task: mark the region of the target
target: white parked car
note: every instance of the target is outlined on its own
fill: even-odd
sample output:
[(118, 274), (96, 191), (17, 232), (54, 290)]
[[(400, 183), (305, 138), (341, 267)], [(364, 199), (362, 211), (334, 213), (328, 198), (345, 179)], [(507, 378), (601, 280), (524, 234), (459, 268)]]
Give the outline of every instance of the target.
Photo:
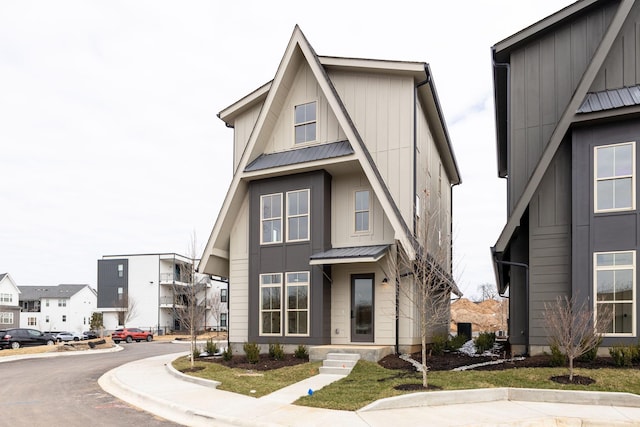
[(55, 337), (58, 342), (75, 341), (79, 341), (85, 339), (83, 334), (74, 332), (63, 331), (55, 335)]

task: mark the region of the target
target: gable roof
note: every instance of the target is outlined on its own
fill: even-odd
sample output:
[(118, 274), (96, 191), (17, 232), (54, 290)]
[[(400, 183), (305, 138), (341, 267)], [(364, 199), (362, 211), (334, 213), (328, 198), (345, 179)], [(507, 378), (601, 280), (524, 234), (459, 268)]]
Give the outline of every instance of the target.
[(88, 287), (95, 294), (95, 290), (88, 285), (84, 284), (60, 284), (62, 285), (52, 286), (24, 285), (18, 287), (21, 292), (20, 301), (26, 301), (39, 300), (43, 298), (69, 298), (76, 294), (86, 287)]
[[(560, 145), (571, 125), (576, 119), (576, 114), (586, 97), (587, 93), (606, 58), (609, 51), (620, 31), (633, 5), (634, 0), (621, 0), (613, 18), (572, 96), (556, 125), (543, 152), (520, 197), (516, 203), (496, 243), (491, 249), (493, 254), (504, 252), (508, 246), (515, 231), (536, 190), (539, 186)], [(499, 67), (499, 62), (509, 55), (513, 49), (530, 38), (535, 37), (561, 22), (571, 19), (602, 0), (584, 0), (575, 3), (493, 46), (494, 67)], [(508, 129), (506, 115), (506, 107), (501, 99), (496, 99), (496, 119), (498, 127), (498, 149), (506, 144)], [(494, 68), (494, 79), (498, 79), (500, 75)], [(501, 88), (496, 87), (496, 98)], [(499, 158), (498, 165), (504, 164)]]
[[(221, 112), (218, 116), (228, 124), (229, 120), (236, 115), (238, 111), (251, 107), (257, 102), (262, 102), (262, 106), (251, 134), (242, 154), (225, 199), (202, 256), (198, 270), (212, 272), (214, 263), (218, 268), (224, 268), (224, 261), (229, 258), (228, 243), (232, 221), (234, 221), (247, 191), (246, 169), (255, 167), (256, 162), (268, 164), (282, 160), (288, 155), (283, 154), (275, 157), (262, 157), (268, 136), (272, 131), (279, 113), (278, 109), (283, 98), (287, 96), (290, 81), (294, 78), (298, 68), (303, 61), (307, 64), (328, 104), (346, 136), (353, 151), (353, 155), (360, 165), (394, 230), (395, 239), (399, 241), (411, 256), (415, 256), (415, 243), (409, 228), (405, 222), (370, 154), (329, 77), (324, 65), (307, 40), (297, 24), (273, 80)], [(375, 67), (398, 70), (422, 76), (421, 90), (429, 92), (430, 113), (436, 112), (441, 125), (434, 136), (439, 140), (445, 139), (449, 150), (443, 161), (454, 185), (460, 182), (460, 177), (429, 69), (428, 65), (423, 63), (407, 63), (396, 61), (357, 60), (352, 59), (323, 57), (327, 66)]]

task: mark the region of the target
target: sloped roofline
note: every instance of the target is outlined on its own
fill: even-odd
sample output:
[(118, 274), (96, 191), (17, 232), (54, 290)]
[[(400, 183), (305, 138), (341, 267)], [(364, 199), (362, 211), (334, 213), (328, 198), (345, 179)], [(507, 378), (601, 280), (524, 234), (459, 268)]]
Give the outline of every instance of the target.
[[(507, 248), (516, 229), (520, 225), (520, 220), (552, 161), (555, 154), (571, 125), (576, 119), (576, 113), (585, 97), (623, 25), (633, 5), (634, 0), (621, 0), (618, 8), (612, 20), (582, 77), (573, 95), (558, 122), (542, 155), (513, 210), (495, 245), (491, 249), (495, 259), (497, 253), (502, 253)], [(594, 1), (583, 0), (580, 4), (587, 4), (591, 5)], [(582, 6), (578, 11), (584, 10)]]
[[(415, 256), (415, 244), (409, 229), (374, 163), (372, 158), (324, 68), (322, 61), (327, 62), (327, 66), (362, 66), (366, 63), (371, 66), (388, 66), (393, 64), (396, 68), (414, 73), (418, 72), (418, 63), (395, 61), (363, 60), (329, 57), (318, 57), (297, 24), (273, 80), (225, 109), (219, 115), (221, 119), (228, 118), (264, 99), (263, 104), (255, 125), (244, 150), (217, 219), (202, 256), (198, 270), (202, 272), (207, 266), (211, 255), (228, 260), (228, 252), (215, 245), (224, 232), (224, 238), (228, 238), (231, 218), (230, 213), (238, 210), (247, 191), (247, 186), (243, 179), (243, 171), (254, 155), (275, 99), (281, 89), (281, 84), (296, 53), (300, 53), (310, 68), (347, 138), (351, 143), (363, 169), (394, 230), (396, 240), (400, 241), (410, 255)], [(454, 181), (458, 178), (456, 159), (452, 158), (456, 174)], [(421, 63), (423, 73), (427, 72), (426, 64)], [(432, 89), (434, 100), (438, 103), (437, 94)], [(440, 114), (441, 126), (446, 127)], [(432, 81), (426, 81), (431, 88)], [(448, 133), (445, 133), (448, 145)]]

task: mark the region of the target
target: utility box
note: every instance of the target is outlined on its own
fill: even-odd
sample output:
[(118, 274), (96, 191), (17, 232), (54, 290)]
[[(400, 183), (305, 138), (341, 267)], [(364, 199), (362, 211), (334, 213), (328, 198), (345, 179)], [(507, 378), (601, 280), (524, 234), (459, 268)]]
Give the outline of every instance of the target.
[(457, 324), (457, 336), (464, 335), (468, 338), (466, 339), (469, 340), (472, 338), (472, 323), (461, 322)]

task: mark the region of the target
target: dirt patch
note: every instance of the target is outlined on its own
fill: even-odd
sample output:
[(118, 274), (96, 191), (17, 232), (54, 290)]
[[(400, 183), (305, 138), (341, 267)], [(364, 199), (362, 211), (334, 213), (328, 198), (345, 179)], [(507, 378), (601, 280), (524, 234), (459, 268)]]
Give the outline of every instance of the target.
[(308, 358), (297, 358), (292, 354), (285, 354), (284, 358), (280, 360), (274, 360), (267, 354), (261, 354), (258, 362), (254, 364), (249, 362), (245, 355), (238, 355), (232, 356), (231, 360), (226, 361), (221, 357), (206, 357), (198, 358), (199, 361), (202, 361), (221, 364), (230, 368), (235, 368), (259, 371), (264, 371), (306, 363), (309, 361)]
[(437, 386), (429, 385), (425, 388), (422, 384), (413, 383), (409, 383), (407, 384), (401, 384), (394, 387), (395, 390), (406, 391), (435, 391), (442, 390), (442, 387)]
[(587, 377), (576, 375), (574, 375), (571, 381), (569, 375), (563, 375), (561, 376), (554, 376), (549, 378), (550, 380), (560, 384), (588, 385), (592, 384), (596, 382), (594, 379)]

